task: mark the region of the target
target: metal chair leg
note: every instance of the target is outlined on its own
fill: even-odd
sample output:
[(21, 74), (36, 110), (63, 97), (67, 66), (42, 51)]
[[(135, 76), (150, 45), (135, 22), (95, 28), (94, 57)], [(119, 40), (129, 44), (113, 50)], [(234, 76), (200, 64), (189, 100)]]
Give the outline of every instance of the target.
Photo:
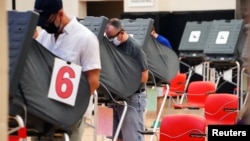
[(128, 108), (127, 103), (126, 101), (123, 101), (124, 105), (124, 107), (122, 115), (119, 123), (117, 129), (115, 133), (115, 135), (113, 139), (115, 141), (118, 139), (118, 136), (120, 132), (124, 119), (127, 111), (127, 106)]
[(70, 141), (69, 135), (66, 133), (64, 133), (64, 140), (66, 141)]
[[(158, 123), (160, 119), (162, 112), (163, 109), (166, 102), (167, 96), (168, 98), (169, 89), (169, 85), (166, 85), (167, 89), (163, 99), (163, 101), (160, 108), (159, 112), (156, 119), (155, 123)], [(153, 132), (156, 132), (157, 124), (154, 124)], [(153, 140), (154, 135), (151, 135), (150, 140), (150, 141), (154, 141)]]

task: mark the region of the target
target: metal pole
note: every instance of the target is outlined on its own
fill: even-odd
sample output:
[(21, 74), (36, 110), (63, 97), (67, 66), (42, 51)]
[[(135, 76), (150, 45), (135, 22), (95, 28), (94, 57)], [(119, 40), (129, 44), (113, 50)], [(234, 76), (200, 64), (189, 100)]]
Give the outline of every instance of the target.
[(94, 115), (95, 113), (94, 120), (94, 136), (93, 137), (94, 141), (97, 141), (97, 132), (98, 128), (97, 130), (98, 126), (98, 118), (97, 120), (98, 116), (98, 113), (99, 115), (98, 110), (98, 94), (96, 90), (94, 93)]
[(124, 119), (126, 115), (128, 106), (126, 101), (123, 101), (124, 107), (121, 117), (120, 121), (119, 122), (119, 123), (114, 136), (113, 141), (117, 141), (121, 128), (124, 121)]
[[(163, 101), (162, 103), (158, 114), (153, 128), (153, 132), (155, 133), (157, 128), (157, 124), (160, 120), (162, 113), (163, 108), (164, 110), (164, 106), (166, 102), (167, 96), (168, 98), (169, 90), (169, 86), (167, 83), (166, 88), (167, 86), (166, 92), (164, 96)], [(153, 140), (154, 135), (152, 135), (151, 134), (150, 141), (154, 141)]]

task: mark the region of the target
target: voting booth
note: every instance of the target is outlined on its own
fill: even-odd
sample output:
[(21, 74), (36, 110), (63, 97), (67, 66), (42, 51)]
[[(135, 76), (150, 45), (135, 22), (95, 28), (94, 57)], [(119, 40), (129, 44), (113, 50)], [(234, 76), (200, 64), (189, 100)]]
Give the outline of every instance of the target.
[[(130, 96), (135, 93), (138, 88), (140, 84), (141, 74), (141, 70), (136, 60), (130, 56), (119, 50), (104, 36), (105, 29), (108, 21), (107, 17), (98, 17), (88, 16), (79, 22), (81, 23), (92, 31), (96, 35), (99, 40), (100, 45), (101, 67), (102, 67), (100, 77), (101, 86), (97, 90), (95, 105), (95, 119), (98, 115), (97, 106), (97, 100), (99, 105), (103, 103), (107, 105), (109, 103), (115, 103), (124, 105), (123, 115), (120, 120), (118, 129), (117, 129), (113, 139), (116, 140), (120, 131), (120, 129), (128, 107), (125, 100)], [(100, 126), (95, 124), (95, 131), (96, 135), (99, 127)], [(93, 138), (96, 140), (96, 137)]]
[[(207, 39), (212, 23), (211, 21), (190, 21), (186, 23), (178, 49), (180, 54), (179, 55), (180, 64), (188, 70), (184, 73), (187, 73), (187, 80), (185, 86), (185, 91), (187, 91), (188, 85), (192, 80), (192, 78), (199, 76), (198, 78), (200, 78), (204, 81), (206, 81), (210, 78), (207, 75), (206, 67), (205, 56), (203, 52), (205, 48), (205, 46)], [(184, 94), (181, 99), (180, 103), (182, 103), (185, 96)]]
[[(207, 70), (208, 74), (213, 75), (215, 76), (215, 80), (218, 84), (220, 80), (222, 78), (226, 81), (234, 85), (236, 90), (235, 94), (239, 95), (240, 94), (239, 89), (240, 91), (240, 74), (242, 63), (241, 59), (242, 52), (245, 42), (246, 37), (246, 33), (244, 28), (244, 24), (243, 20), (239, 19), (234, 19), (232, 20), (214, 20), (211, 26), (211, 29), (208, 36), (204, 51), (204, 53), (206, 57), (205, 59), (207, 63)], [(214, 70), (214, 73), (211, 73), (211, 70)]]
[(47, 137), (52, 139), (59, 134), (67, 140), (69, 140), (69, 135), (71, 134), (73, 127), (78, 126), (87, 107), (88, 106), (90, 94), (88, 81), (81, 70), (81, 67), (65, 60), (63, 60), (50, 52), (33, 38), (34, 31), (38, 20), (38, 15), (31, 11), (26, 12), (8, 11), (9, 35), (9, 58), (10, 62), (9, 77), (9, 84), (10, 86), (9, 91), (10, 95), (9, 104), (9, 111), (10, 119), (16, 119), (9, 122), (10, 134), (17, 134), (21, 132), (27, 136), (41, 137)]
[(153, 74), (155, 76), (160, 79), (164, 82), (168, 82), (176, 75), (179, 70), (179, 62), (178, 57), (175, 52), (171, 49), (159, 43), (151, 34), (151, 33), (153, 26), (154, 21), (151, 19), (141, 19), (139, 18), (134, 20), (130, 19), (122, 19), (122, 22), (125, 29), (128, 34), (139, 41), (144, 52), (146, 53), (149, 69)]
[[(153, 26), (153, 20), (149, 18), (150, 19), (146, 19), (138, 18), (136, 19), (122, 19), (122, 23), (126, 32), (133, 38), (137, 39), (141, 45), (142, 48), (146, 55), (149, 69), (149, 72), (151, 72), (153, 81), (155, 84), (155, 77), (161, 80), (163, 85), (166, 85), (166, 91), (158, 114), (156, 118), (156, 123), (159, 121), (168, 95), (169, 89), (169, 84), (170, 80), (174, 78), (178, 72), (179, 70), (179, 62), (178, 57), (175, 52), (171, 49), (159, 43), (151, 34)], [(152, 131), (156, 131), (157, 127), (157, 124), (155, 124)], [(153, 137), (154, 136), (151, 136), (151, 141)]]

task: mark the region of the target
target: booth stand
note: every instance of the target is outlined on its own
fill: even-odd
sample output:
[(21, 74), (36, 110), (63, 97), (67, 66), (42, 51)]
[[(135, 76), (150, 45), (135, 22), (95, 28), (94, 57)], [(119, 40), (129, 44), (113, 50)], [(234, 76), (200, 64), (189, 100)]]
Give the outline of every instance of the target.
[[(239, 20), (233, 19), (235, 20), (214, 20), (211, 26), (211, 29), (208, 36), (204, 51), (206, 64), (206, 68), (208, 76), (211, 80), (211, 76), (214, 76), (218, 87), (219, 82), (222, 77), (228, 82), (234, 85), (235, 85), (235, 94), (239, 96), (241, 100), (243, 98), (240, 93), (240, 80), (241, 74), (242, 62), (240, 59), (241, 54), (245, 43), (246, 35), (244, 29), (244, 24), (243, 20)], [(237, 78), (234, 80), (232, 79)], [(213, 72), (210, 71), (215, 71)]]
[[(205, 55), (204, 57), (203, 51), (205, 47), (205, 45), (212, 22), (207, 21), (197, 22), (199, 21), (196, 21), (192, 22), (187, 22), (184, 30), (180, 44), (178, 49), (180, 53), (179, 58), (182, 65), (188, 68), (188, 75), (185, 88), (185, 93), (191, 79), (191, 78), (195, 73), (201, 76), (203, 81), (207, 81), (209, 79), (207, 73), (208, 73), (206, 69)], [(182, 104), (185, 96), (185, 94), (184, 94), (180, 100), (180, 104)]]

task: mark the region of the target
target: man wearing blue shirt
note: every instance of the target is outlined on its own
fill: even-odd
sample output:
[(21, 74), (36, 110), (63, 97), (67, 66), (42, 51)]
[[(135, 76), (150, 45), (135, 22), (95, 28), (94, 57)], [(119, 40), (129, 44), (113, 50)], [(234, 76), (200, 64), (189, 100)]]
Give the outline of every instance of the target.
[(156, 32), (154, 26), (151, 33), (151, 35), (155, 37), (158, 42), (167, 47), (171, 49), (172, 49), (172, 47), (168, 39), (162, 36), (157, 33)]

